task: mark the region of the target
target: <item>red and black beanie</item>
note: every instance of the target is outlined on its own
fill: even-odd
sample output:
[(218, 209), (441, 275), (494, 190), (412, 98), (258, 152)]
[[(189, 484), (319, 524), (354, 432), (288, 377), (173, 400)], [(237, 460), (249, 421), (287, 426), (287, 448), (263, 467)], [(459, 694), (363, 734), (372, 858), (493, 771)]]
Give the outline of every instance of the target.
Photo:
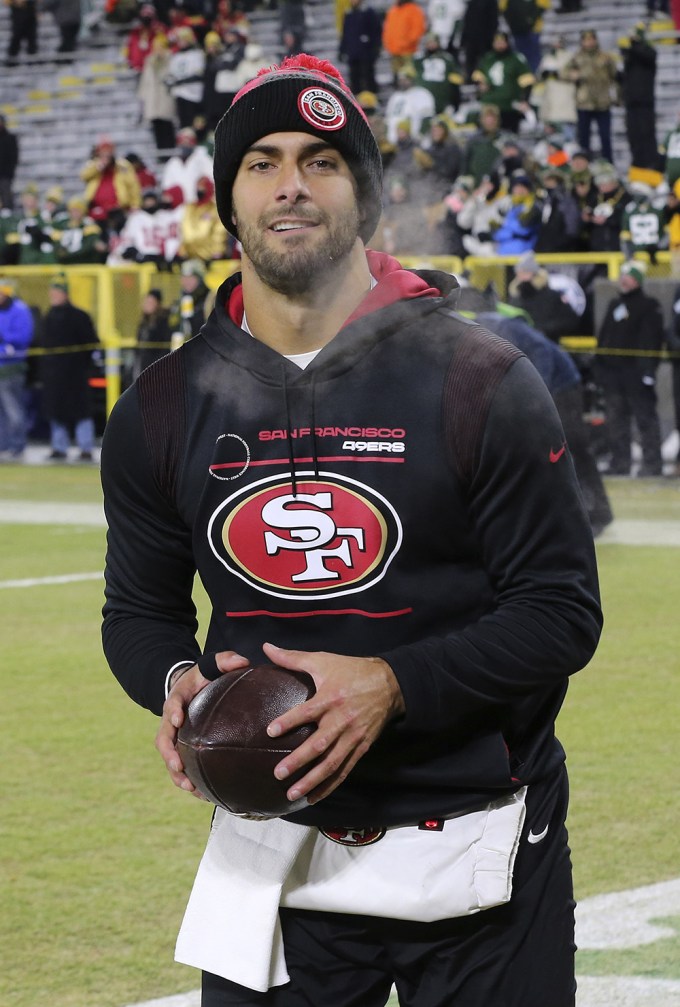
[(380, 152), (366, 117), (340, 73), (330, 62), (304, 54), (285, 59), (281, 65), (264, 69), (240, 90), (218, 124), (214, 140), (214, 163), (215, 197), (220, 218), (227, 231), (238, 237), (232, 218), (232, 188), (242, 159), (248, 149), (263, 136), (278, 132), (305, 132), (324, 140), (339, 151), (345, 159), (356, 180), (362, 219), (359, 235), (366, 243), (375, 231), (382, 210), (382, 162)]

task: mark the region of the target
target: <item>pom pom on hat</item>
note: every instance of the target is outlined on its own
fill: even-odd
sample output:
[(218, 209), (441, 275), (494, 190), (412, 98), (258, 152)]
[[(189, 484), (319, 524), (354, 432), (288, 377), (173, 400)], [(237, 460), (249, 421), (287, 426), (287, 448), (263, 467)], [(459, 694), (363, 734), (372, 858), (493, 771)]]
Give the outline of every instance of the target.
[(357, 198), (362, 219), (359, 235), (366, 243), (375, 231), (382, 209), (382, 162), (381, 155), (365, 114), (340, 73), (330, 62), (305, 54), (286, 58), (280, 65), (264, 68), (238, 92), (216, 128), (214, 159), (215, 199), (220, 219), (227, 230), (238, 238), (237, 230), (232, 218), (232, 190), (243, 156), (255, 142), (268, 134), (282, 132), (302, 132), (311, 134), (339, 151), (345, 159), (357, 183)]

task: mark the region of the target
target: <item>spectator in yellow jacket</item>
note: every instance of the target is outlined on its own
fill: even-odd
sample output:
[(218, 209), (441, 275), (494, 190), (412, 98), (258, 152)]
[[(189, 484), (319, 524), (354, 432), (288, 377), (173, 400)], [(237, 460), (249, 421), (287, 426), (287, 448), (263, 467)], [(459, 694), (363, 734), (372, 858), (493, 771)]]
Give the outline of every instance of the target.
[(197, 197), (195, 201), (184, 205), (180, 223), (180, 243), (178, 254), (181, 259), (199, 259), (204, 262), (228, 257), (226, 242), (226, 233), (220, 221), (214, 199), (214, 184), (206, 175), (197, 180)]
[(413, 0), (395, 0), (394, 4), (387, 11), (383, 25), (382, 42), (384, 48), (390, 56), (395, 80), (398, 71), (404, 64), (409, 63), (413, 55), (416, 51), (426, 30), (427, 24), (425, 13), (418, 3)]
[(122, 158), (117, 158), (114, 144), (109, 140), (101, 140), (94, 148), (93, 155), (80, 172), (80, 177), (86, 186), (83, 196), (87, 204), (89, 215), (96, 221), (108, 229), (120, 230), (127, 214), (131, 210), (139, 208), (141, 204), (141, 191), (136, 171), (130, 162)]

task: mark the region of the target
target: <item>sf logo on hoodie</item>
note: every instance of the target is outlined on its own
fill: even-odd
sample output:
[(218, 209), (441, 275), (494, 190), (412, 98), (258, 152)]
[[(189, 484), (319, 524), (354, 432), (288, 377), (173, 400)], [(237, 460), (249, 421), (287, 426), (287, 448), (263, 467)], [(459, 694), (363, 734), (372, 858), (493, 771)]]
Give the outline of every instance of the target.
[(392, 506), (373, 489), (357, 481), (332, 474), (298, 473), (294, 491), (289, 478), (278, 476), (264, 479), (234, 493), (217, 508), (209, 521), (208, 536), (213, 553), (231, 572), (264, 593), (285, 598), (322, 598), (349, 594), (365, 590), (383, 577), (402, 541), (401, 524)]

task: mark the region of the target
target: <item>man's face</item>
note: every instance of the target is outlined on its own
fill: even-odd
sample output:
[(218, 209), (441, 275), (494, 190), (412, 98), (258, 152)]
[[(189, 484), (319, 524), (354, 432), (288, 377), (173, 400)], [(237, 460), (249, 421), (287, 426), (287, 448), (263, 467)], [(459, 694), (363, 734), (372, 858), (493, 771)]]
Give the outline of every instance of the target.
[(356, 183), (346, 161), (336, 149), (312, 135), (300, 132), (268, 134), (259, 140), (244, 155), (233, 186), (232, 215), (245, 253), (261, 280), (272, 289), (289, 296), (302, 294), (315, 288), (348, 256), (358, 239), (361, 218), (356, 196)]
[(507, 51), (508, 47), (508, 42), (504, 36), (498, 35), (494, 37), (492, 45), (493, 50), (497, 53), (503, 53)]
[(630, 274), (622, 273), (619, 278), (619, 288), (622, 293), (627, 293), (637, 289), (639, 286), (637, 279)]
[(585, 34), (581, 40), (581, 44), (584, 49), (588, 51), (594, 50), (597, 46), (597, 39), (594, 35), (590, 34)]
[(62, 305), (67, 301), (68, 297), (67, 293), (60, 288), (50, 286), (48, 292), (48, 299), (51, 306), (55, 306), (57, 307)]

